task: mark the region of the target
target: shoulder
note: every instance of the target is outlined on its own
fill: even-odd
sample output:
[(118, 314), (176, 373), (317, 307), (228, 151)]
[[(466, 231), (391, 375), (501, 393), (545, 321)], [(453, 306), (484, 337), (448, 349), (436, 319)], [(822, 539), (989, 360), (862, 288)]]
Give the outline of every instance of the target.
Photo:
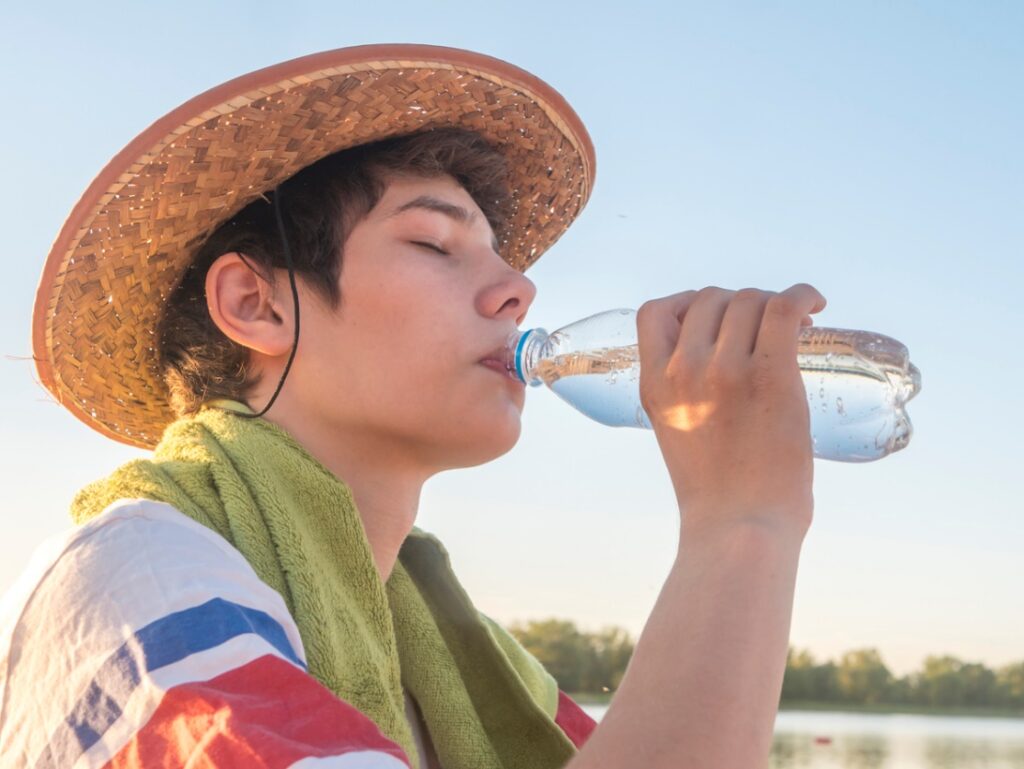
[[(217, 533), (195, 522), (167, 504), (145, 500), (119, 500), (94, 519), (48, 541), (37, 552), (28, 568), (0, 606), (0, 643), (24, 641), (29, 633), (35, 641), (67, 641), (69, 627), (87, 631), (92, 638), (108, 634), (123, 636), (126, 626), (139, 630), (167, 617), (192, 626), (210, 613), (201, 607), (214, 600), (260, 611), (279, 625), (297, 662), (304, 657), (299, 636), (281, 596), (261, 581), (241, 554)], [(12, 648), (0, 645), (0, 653)]]
[(184, 681), (202, 680), (265, 657), (304, 671), (304, 655), (299, 634), (280, 596), (262, 582), (238, 551), (216, 533), (196, 523), (169, 505), (145, 500), (119, 500), (94, 519), (45, 543), (0, 606), (0, 754), (33, 760), (46, 748), (54, 759), (71, 758), (106, 740), (125, 712), (152, 710), (164, 691)]

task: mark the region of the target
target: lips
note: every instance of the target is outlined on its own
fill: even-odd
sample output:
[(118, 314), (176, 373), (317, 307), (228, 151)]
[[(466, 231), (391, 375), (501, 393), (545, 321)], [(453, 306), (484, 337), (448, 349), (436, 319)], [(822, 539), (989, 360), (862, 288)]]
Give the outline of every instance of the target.
[(495, 363), (501, 366), (502, 370), (508, 370), (513, 366), (513, 362), (509, 347), (509, 343), (506, 339), (506, 342), (494, 348), (483, 356), (478, 362), (481, 363)]
[(504, 360), (498, 360), (492, 357), (486, 357), (480, 361), (480, 365), (498, 373), (514, 382), (519, 382), (519, 378), (516, 376), (514, 371), (510, 371), (506, 365)]
[(499, 350), (491, 353), (479, 361), (479, 364), (484, 366), (514, 381), (520, 382), (514, 371), (509, 368), (506, 349), (503, 347)]

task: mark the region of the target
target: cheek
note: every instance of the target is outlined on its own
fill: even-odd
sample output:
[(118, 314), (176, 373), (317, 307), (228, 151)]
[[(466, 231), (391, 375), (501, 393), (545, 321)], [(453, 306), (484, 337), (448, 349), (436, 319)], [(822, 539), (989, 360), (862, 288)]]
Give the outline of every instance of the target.
[(342, 305), (348, 298), (349, 320), (357, 325), (404, 326), (412, 322), (430, 323), (432, 318), (441, 314), (461, 297), (461, 301), (467, 301), (468, 293), (460, 291), (451, 272), (440, 265), (423, 264), (413, 261), (392, 260), (388, 265), (382, 265), (371, 273), (353, 274), (351, 283), (347, 284), (343, 274), (341, 289)]
[(360, 371), (360, 388), (366, 398), (399, 410), (405, 418), (420, 416), (425, 403), (436, 403), (450, 389), (457, 386), (456, 376), (459, 372), (460, 358), (468, 357), (466, 320), (458, 318), (456, 298), (424, 282), (416, 285), (402, 281), (355, 300), (348, 306), (350, 322), (344, 327), (344, 336), (337, 340), (340, 355)]
[(449, 414), (457, 401), (479, 400), (481, 383), (473, 370), (474, 360), (488, 341), (472, 336), (478, 327), (472, 286), (444, 262), (390, 260), (385, 256), (368, 267), (365, 263), (353, 263), (342, 269), (339, 315), (319, 319), (311, 334), (327, 336), (327, 343), (317, 344), (316, 356), (324, 362), (324, 373), (331, 367), (338, 373), (326, 383), (333, 396), (349, 402), (345, 409), (375, 414), (375, 418), (424, 424), (443, 413)]

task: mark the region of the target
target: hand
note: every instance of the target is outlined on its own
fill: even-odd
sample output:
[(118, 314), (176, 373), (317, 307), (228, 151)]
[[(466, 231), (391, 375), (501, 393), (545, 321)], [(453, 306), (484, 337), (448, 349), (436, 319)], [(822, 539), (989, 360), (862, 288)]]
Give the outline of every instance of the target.
[(797, 363), (797, 345), (801, 327), (812, 324), (809, 315), (823, 310), (827, 300), (809, 284), (797, 284), (780, 293), (748, 289), (736, 292), (714, 287), (677, 294), (645, 303), (637, 314), (641, 402), (649, 416), (676, 491), (685, 530), (749, 521), (806, 533), (813, 514), (813, 457), (807, 396)]

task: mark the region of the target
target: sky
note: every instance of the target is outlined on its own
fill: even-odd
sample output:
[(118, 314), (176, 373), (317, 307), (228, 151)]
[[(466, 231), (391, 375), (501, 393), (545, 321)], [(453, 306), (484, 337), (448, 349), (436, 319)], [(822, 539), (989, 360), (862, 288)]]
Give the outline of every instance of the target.
[[(509, 61), (541, 77), (565, 96), (586, 124), (597, 149), (597, 182), (589, 205), (569, 231), (528, 273), (540, 289), (526, 325), (552, 329), (598, 311), (702, 286), (780, 290), (798, 281), (814, 284), (829, 300), (815, 325), (878, 331), (905, 343), (922, 374), (924, 388), (908, 409), (916, 432), (907, 449), (869, 465), (815, 461), (815, 519), (803, 546), (790, 640), (823, 660), (855, 648), (874, 647), (897, 675), (918, 668), (927, 654), (946, 653), (994, 667), (1024, 659), (1024, 521), (1020, 387), (1024, 358), (1015, 347), (1024, 324), (1020, 294), (1024, 279), (1024, 47), (1024, 9), (1014, 2), (713, 3), (631, 2), (410, 3), (262, 3), (233, 3), (18, 3), (7, 10), (0, 38), (0, 66), (8, 74), (0, 139), (6, 183), (0, 189), (6, 270), (0, 307), (0, 465), (8, 495), (0, 544), (0, 592), (11, 586), (37, 544), (69, 526), (67, 506), (78, 488), (145, 453), (102, 438), (58, 406), (36, 382), (29, 339), (32, 304), (45, 255), (65, 217), (100, 167), (147, 125), (195, 94), (242, 73), (308, 53), (367, 42), (414, 42), (464, 47)], [(542, 388), (528, 392), (521, 441), (511, 453), (485, 466), (441, 474), (425, 487), (417, 524), (443, 539), (462, 582), (480, 609), (503, 622), (562, 616), (589, 630), (617, 624), (638, 635), (673, 562), (680, 514), (653, 433), (594, 424)]]

